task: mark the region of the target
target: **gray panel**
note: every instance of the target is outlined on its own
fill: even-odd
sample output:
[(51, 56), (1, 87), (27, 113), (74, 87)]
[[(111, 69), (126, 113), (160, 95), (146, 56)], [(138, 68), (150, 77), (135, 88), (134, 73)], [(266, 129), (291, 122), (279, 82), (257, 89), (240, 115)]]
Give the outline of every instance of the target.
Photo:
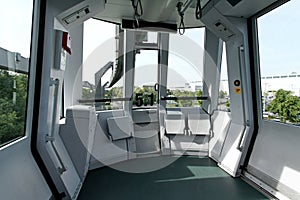
[(226, 0), (233, 6), (234, 6), (238, 4), (238, 3), (242, 1), (240, 0)]
[(72, 40), (72, 44), (71, 44), (73, 51), (72, 50), (72, 55), (67, 55), (67, 59), (66, 63), (67, 63), (64, 75), (64, 108), (67, 108), (71, 106), (76, 105), (78, 104), (78, 100), (82, 98), (82, 93), (81, 89), (76, 89), (78, 88), (82, 88), (82, 64), (83, 44), (82, 40), (83, 34), (83, 25), (79, 25), (75, 27), (72, 27), (69, 31)]
[(119, 117), (124, 116), (124, 111), (122, 110), (116, 110), (114, 111), (102, 111), (97, 113), (97, 120), (100, 127), (100, 128), (107, 137), (108, 139), (109, 137), (109, 133), (107, 121), (107, 118), (114, 117)]
[(169, 135), (170, 143), (170, 147), (172, 151), (178, 150), (181, 151), (191, 151), (206, 152), (206, 155), (208, 155), (208, 136), (195, 136), (177, 135)]
[(242, 17), (247, 18), (255, 14), (261, 10), (267, 7), (273, 3), (277, 1), (278, 0), (250, 0), (252, 1), (247, 0), (243, 0), (234, 5), (233, 5), (228, 2), (233, 1), (240, 1), (238, 0), (220, 0), (219, 2), (215, 4), (215, 6), (223, 15), (227, 16)]
[(224, 142), (227, 136), (228, 130), (230, 126), (231, 120), (230, 113), (228, 112), (220, 111), (216, 111), (212, 117), (212, 125), (213, 129), (212, 136), (210, 139), (209, 145), (210, 151), (210, 156), (217, 161), (219, 161), (222, 149), (224, 145)]
[(158, 122), (153, 122), (151, 123), (142, 123), (134, 124), (134, 131), (157, 131), (158, 133), (159, 127), (159, 126)]
[(51, 192), (46, 182), (30, 152), (30, 144), (29, 137), (18, 142), (0, 150), (0, 175), (1, 173), (0, 189), (1, 199), (21, 199), (25, 200), (40, 199), (49, 199), (51, 195)]
[(134, 123), (145, 123), (156, 122), (158, 121), (157, 110), (155, 109), (141, 109), (137, 110), (133, 110), (132, 112), (133, 118)]
[(92, 155), (90, 163), (91, 163), (90, 169), (93, 169), (101, 167), (105, 165), (110, 165), (114, 163), (123, 161), (135, 156), (131, 155), (133, 154), (127, 152), (127, 146), (130, 152), (135, 152), (136, 146), (135, 148), (135, 143), (134, 138), (115, 140), (117, 141), (111, 141), (107, 122), (107, 118), (115, 118), (124, 116), (124, 110), (111, 110), (109, 111), (101, 111), (97, 112), (97, 122), (94, 142)]
[(123, 116), (121, 117), (115, 117), (107, 118), (107, 122), (110, 136), (111, 136), (113, 141), (116, 140), (126, 139), (132, 136), (133, 134), (133, 123), (128, 116)]
[(203, 89), (203, 96), (207, 96), (210, 98), (209, 101), (203, 101), (203, 108), (209, 112), (210, 113), (214, 112), (212, 111), (216, 109), (217, 109), (218, 103), (218, 98), (219, 92), (218, 90), (220, 82), (221, 65), (222, 57), (222, 49), (223, 43), (220, 38), (215, 35), (214, 33), (207, 29), (205, 29), (205, 48), (203, 72), (203, 82), (204, 80)]
[(136, 143), (136, 149), (137, 153), (150, 153), (159, 151), (159, 139), (158, 134), (159, 130), (159, 126), (158, 122), (154, 122), (150, 123), (139, 123), (134, 125), (134, 136)]
[[(280, 185), (284, 185), (291, 189), (295, 191), (299, 194), (300, 192), (299, 179), (300, 181), (300, 165), (299, 154), (300, 140), (299, 127), (293, 126), (286, 124), (279, 123), (267, 121), (262, 121), (260, 128), (249, 163), (249, 165), (276, 181), (278, 182), (278, 186)], [(261, 176), (255, 173), (254, 175), (259, 177), (262, 181), (267, 183), (270, 182), (266, 176)], [(278, 187), (279, 190), (281, 192), (286, 195), (290, 195), (284, 191), (284, 188)], [(273, 184), (270, 183), (271, 186), (275, 186), (273, 182)]]
[(135, 131), (136, 150), (136, 153), (151, 153), (159, 151), (160, 147), (159, 149), (158, 131), (156, 130), (147, 130), (149, 131), (144, 130), (142, 131)]
[(300, 193), (281, 183), (275, 179), (263, 172), (250, 165), (248, 165), (247, 168), (247, 172), (254, 176), (265, 183), (269, 186), (281, 192), (291, 199), (300, 199)]
[(93, 143), (96, 124), (96, 114), (94, 108), (86, 106), (74, 106), (67, 109), (67, 113), (74, 113), (66, 118), (66, 124), (60, 125), (60, 135), (67, 150), (73, 163), (80, 178), (82, 182), (83, 181), (88, 169), (89, 161)]

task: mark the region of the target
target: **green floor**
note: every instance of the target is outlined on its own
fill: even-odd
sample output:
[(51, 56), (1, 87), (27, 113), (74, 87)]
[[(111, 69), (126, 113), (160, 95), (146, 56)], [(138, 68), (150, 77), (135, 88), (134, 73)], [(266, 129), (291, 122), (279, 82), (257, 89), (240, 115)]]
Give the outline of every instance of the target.
[[(215, 162), (207, 158), (190, 157), (186, 156), (178, 159), (167, 167), (153, 172), (143, 173), (129, 173), (118, 171), (108, 167), (103, 168), (91, 171), (88, 175), (78, 199), (83, 200), (195, 200), (212, 200), (216, 199), (225, 200), (262, 199), (268, 199), (245, 182), (239, 178), (232, 178), (217, 166)], [(145, 158), (121, 163), (121, 165), (135, 165), (141, 163), (163, 162), (168, 157), (158, 157), (154, 158)]]

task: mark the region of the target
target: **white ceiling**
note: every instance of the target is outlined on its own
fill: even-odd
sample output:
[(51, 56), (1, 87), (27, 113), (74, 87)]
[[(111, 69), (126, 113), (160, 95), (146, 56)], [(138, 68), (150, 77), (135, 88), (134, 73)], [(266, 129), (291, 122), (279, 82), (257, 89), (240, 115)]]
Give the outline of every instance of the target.
[(221, 13), (226, 16), (241, 17), (246, 18), (250, 17), (258, 12), (263, 9), (267, 7), (273, 3), (277, 1), (278, 0), (243, 0), (235, 6), (233, 7), (225, 0), (221, 0), (216, 3), (215, 5), (216, 9)]
[[(143, 19), (147, 21), (159, 22), (166, 22), (177, 23), (179, 26), (180, 18), (178, 15), (176, 6), (179, 1), (185, 2), (187, 0), (142, 0), (142, 3), (144, 11), (144, 15), (139, 19)], [(249, 17), (277, 1), (278, 0), (243, 0), (233, 7), (225, 0), (211, 0), (210, 4), (214, 6), (219, 12), (226, 16), (241, 17), (247, 18)], [(94, 18), (98, 19), (112, 22), (117, 23), (121, 23), (122, 18), (133, 19), (134, 11), (130, 0), (107, 0), (104, 11), (94, 16)], [(185, 13), (184, 17), (185, 27), (198, 27), (205, 26), (200, 20), (196, 20), (195, 15), (195, 9), (193, 4)], [(206, 2), (208, 0), (201, 0)]]
[[(145, 20), (142, 15), (141, 19), (148, 21), (154, 21), (158, 22), (158, 18), (160, 22), (169, 22), (174, 23), (175, 21), (178, 25), (180, 19), (178, 15), (176, 5), (179, 0), (142, 0), (143, 7), (145, 15), (146, 15)], [(104, 11), (98, 14), (93, 18), (95, 18), (116, 23), (121, 23), (122, 18), (133, 19), (134, 13), (133, 6), (132, 8), (131, 0), (107, 0), (106, 6)], [(189, 8), (186, 12), (184, 18), (186, 28), (187, 27), (199, 27), (204, 25), (201, 21), (195, 19), (195, 8)], [(162, 7), (166, 7), (168, 9), (163, 9)], [(171, 8), (170, 5), (174, 5)]]

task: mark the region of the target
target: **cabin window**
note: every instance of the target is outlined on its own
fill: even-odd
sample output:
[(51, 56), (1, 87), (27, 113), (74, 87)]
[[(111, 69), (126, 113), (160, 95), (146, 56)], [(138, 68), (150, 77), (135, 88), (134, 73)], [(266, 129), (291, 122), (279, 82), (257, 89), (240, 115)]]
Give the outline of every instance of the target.
[[(198, 97), (202, 96), (203, 88), (203, 70), (204, 36), (205, 28), (195, 28), (193, 29), (187, 29), (184, 36), (170, 34), (168, 74), (167, 87), (167, 95), (170, 97)], [(167, 108), (182, 107), (202, 107), (202, 100), (168, 100), (166, 106)]]
[(300, 52), (300, 41), (299, 37), (300, 33), (300, 29), (297, 25), (300, 17), (299, 8), (300, 10), (300, 1), (290, 1), (262, 16), (258, 17), (257, 21), (260, 65), (262, 109), (263, 120), (270, 120), (289, 124), (300, 125), (300, 80), (299, 76), (300, 72), (300, 62), (299, 58)]
[[(137, 108), (144, 107), (150, 108), (157, 105), (157, 91), (155, 91), (155, 85), (158, 80), (158, 50), (139, 50), (136, 55), (134, 85), (133, 104), (133, 108)], [(152, 36), (156, 38), (156, 34)], [(150, 39), (151, 34), (148, 34)]]
[(219, 91), (218, 102), (218, 110), (230, 112), (230, 102), (229, 89), (228, 80), (227, 65), (226, 46), (225, 42), (223, 42), (222, 59), (220, 75)]
[[(95, 106), (96, 110), (110, 110), (123, 109), (123, 100), (114, 101), (117, 99), (123, 98), (123, 74), (117, 79), (114, 77), (116, 68), (120, 65), (119, 67), (123, 67), (121, 63), (118, 62), (118, 54), (119, 42), (118, 37), (120, 27), (114, 24), (93, 19), (85, 21), (84, 26), (83, 51), (82, 84), (82, 100), (93, 100), (84, 104)], [(97, 102), (98, 99), (106, 100), (102, 102)], [(91, 101), (95, 100), (95, 102)]]
[(1, 5), (1, 16), (11, 16), (13, 10), (14, 12), (14, 17), (1, 17), (0, 20), (1, 33), (0, 42), (0, 147), (8, 143), (24, 136), (25, 134), (26, 117), (27, 97), (27, 92), (29, 68), (30, 49), (33, 1), (31, 0), (10, 0)]

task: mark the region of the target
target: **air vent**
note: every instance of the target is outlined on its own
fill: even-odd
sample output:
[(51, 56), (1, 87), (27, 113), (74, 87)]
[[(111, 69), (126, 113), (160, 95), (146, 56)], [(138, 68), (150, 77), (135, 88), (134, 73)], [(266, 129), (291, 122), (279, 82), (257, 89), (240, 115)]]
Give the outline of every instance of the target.
[(90, 11), (88, 7), (89, 6), (85, 7), (71, 14), (63, 19), (63, 21), (67, 24), (69, 24), (73, 23), (79, 19), (83, 18), (84, 17), (88, 14), (90, 13)]
[(233, 7), (238, 4), (238, 3), (242, 1), (243, 0), (227, 0)]

